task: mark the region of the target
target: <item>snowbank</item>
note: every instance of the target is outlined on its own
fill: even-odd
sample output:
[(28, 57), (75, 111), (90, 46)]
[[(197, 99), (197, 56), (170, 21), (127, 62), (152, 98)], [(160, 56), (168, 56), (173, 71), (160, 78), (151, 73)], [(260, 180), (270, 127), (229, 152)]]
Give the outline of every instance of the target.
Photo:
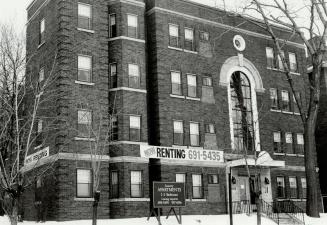
[[(182, 221), (184, 225), (229, 225), (229, 219), (228, 215), (191, 215), (189, 216), (183, 216)], [(134, 225), (159, 225), (156, 219), (152, 217), (148, 222), (145, 218), (119, 219), (101, 220), (98, 221), (98, 225), (127, 225), (125, 224)], [(245, 215), (234, 215), (234, 225), (256, 225), (256, 215), (249, 216)], [(47, 222), (41, 224), (48, 225), (92, 225), (91, 220), (81, 220), (79, 221), (55, 222)], [(306, 217), (306, 225), (322, 225), (327, 224), (327, 214), (321, 214), (321, 218), (314, 218)], [(178, 225), (175, 217), (171, 216), (167, 221), (165, 217), (161, 217), (162, 225)], [(262, 225), (277, 225), (273, 222), (263, 217), (262, 217)], [(0, 217), (0, 225), (9, 225), (10, 223), (6, 217)], [(24, 222), (18, 224), (25, 225), (36, 225), (41, 223), (31, 222)]]

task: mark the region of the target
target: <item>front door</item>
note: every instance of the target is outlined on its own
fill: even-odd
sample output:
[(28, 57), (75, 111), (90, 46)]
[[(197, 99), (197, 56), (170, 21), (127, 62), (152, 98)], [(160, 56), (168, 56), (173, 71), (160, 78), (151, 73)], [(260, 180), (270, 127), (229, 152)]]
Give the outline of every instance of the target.
[(239, 187), (240, 201), (248, 201), (250, 197), (249, 190), (249, 184), (248, 180), (249, 181), (248, 177), (244, 177), (240, 176), (239, 179)]

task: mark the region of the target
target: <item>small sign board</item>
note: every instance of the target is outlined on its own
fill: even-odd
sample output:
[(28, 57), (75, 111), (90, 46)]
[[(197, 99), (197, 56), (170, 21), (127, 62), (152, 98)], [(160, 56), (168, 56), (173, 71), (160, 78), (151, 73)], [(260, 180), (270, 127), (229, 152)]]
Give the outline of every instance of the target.
[(184, 183), (172, 182), (153, 182), (153, 207), (155, 208), (176, 207), (185, 207), (185, 185)]
[(38, 162), (40, 159), (45, 158), (49, 156), (49, 147), (47, 147), (37, 152), (26, 157), (25, 161), (25, 165), (29, 165), (29, 164)]

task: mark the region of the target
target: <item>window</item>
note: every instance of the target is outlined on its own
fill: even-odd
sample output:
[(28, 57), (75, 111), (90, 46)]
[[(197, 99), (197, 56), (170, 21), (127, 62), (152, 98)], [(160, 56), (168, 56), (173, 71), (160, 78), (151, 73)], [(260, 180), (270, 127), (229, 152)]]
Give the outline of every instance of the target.
[(306, 197), (307, 193), (307, 184), (306, 179), (307, 178), (303, 177), (301, 179), (302, 195), (302, 198), (306, 198), (307, 196)]
[(297, 184), (296, 177), (289, 177), (290, 193), (290, 198), (298, 198)]
[(82, 3), (78, 3), (78, 27), (84, 29), (91, 30), (92, 28), (92, 6), (87, 4)]
[(35, 181), (35, 202), (39, 202), (42, 201), (41, 191), (42, 187), (42, 179), (41, 177), (37, 177)]
[(78, 130), (79, 136), (89, 136), (90, 134), (90, 127), (92, 124), (92, 112), (87, 110), (78, 110)]
[(284, 177), (277, 177), (277, 198), (285, 198), (285, 182)]
[(181, 183), (186, 183), (186, 174), (184, 173), (177, 173), (175, 176), (175, 178), (176, 182)]
[(190, 125), (190, 145), (193, 146), (199, 146), (200, 142), (199, 144), (199, 125), (200, 124), (191, 122)]
[(140, 138), (141, 124), (141, 117), (139, 116), (131, 116), (129, 117), (130, 123), (130, 141), (140, 141), (141, 137)]
[(272, 48), (267, 47), (266, 50), (267, 66), (267, 68), (272, 68), (276, 67), (274, 65), (274, 52)]
[(39, 28), (40, 31), (39, 36), (39, 43), (40, 45), (44, 43), (45, 41), (45, 20), (44, 18), (40, 21)]
[(42, 68), (44, 67), (40, 68), (39, 73), (39, 82), (42, 82), (44, 79), (44, 68)]
[(205, 124), (205, 133), (214, 134), (215, 134), (215, 128), (214, 124)]
[(278, 94), (277, 89), (273, 88), (271, 88), (270, 91), (271, 108), (272, 109), (277, 110), (279, 109), (278, 100)]
[(273, 144), (274, 152), (278, 153), (282, 153), (283, 151), (282, 152), (281, 139), (281, 132), (273, 132), (273, 138), (274, 140)]
[(200, 41), (209, 41), (209, 33), (208, 32), (200, 31)]
[[(284, 70), (284, 66), (282, 60), (282, 59), (278, 53), (278, 69), (280, 70)], [(285, 57), (284, 51), (281, 51), (281, 55), (282, 55), (284, 59)]]
[(112, 171), (111, 174), (111, 189), (110, 194), (111, 192), (111, 198), (118, 198), (119, 196), (118, 178), (118, 171)]
[(244, 73), (237, 71), (232, 74), (230, 85), (231, 103), (232, 110), (233, 134), (233, 149), (236, 151), (254, 151), (254, 139), (253, 134), (254, 134), (252, 114), (252, 107), (251, 88), (250, 83), (248, 79)]
[(288, 132), (286, 132), (285, 135), (285, 141), (286, 145), (285, 143), (286, 150), (285, 148), (286, 152), (287, 153), (292, 153), (290, 154), (294, 153), (293, 146), (293, 138), (292, 133)]
[(183, 126), (183, 121), (173, 121), (173, 143), (174, 145), (178, 145), (182, 146), (184, 143)]
[(194, 48), (194, 33), (193, 29), (187, 28), (185, 28), (184, 31), (185, 38), (184, 47), (186, 50), (192, 51), (196, 50)]
[(284, 90), (283, 89), (281, 93), (282, 95), (282, 105), (281, 107), (283, 111), (289, 112), (291, 111), (290, 106), (290, 101), (289, 92)]
[(203, 198), (202, 181), (202, 175), (200, 174), (192, 174), (192, 197), (196, 199), (196, 198), (200, 199), (198, 198)]
[(188, 97), (197, 97), (197, 80), (195, 75), (187, 75), (188, 92)]
[(304, 137), (302, 133), (298, 133), (297, 135), (296, 133), (297, 143), (297, 151), (296, 153), (298, 154), (302, 154), (303, 156), (304, 152)]
[(203, 86), (212, 87), (212, 78), (210, 77), (203, 77), (202, 82), (202, 84)]
[(171, 76), (172, 88), (172, 94), (177, 95), (182, 95), (182, 89), (181, 80), (181, 76), (180, 72), (171, 72)]
[(110, 124), (111, 128), (110, 126), (110, 140), (113, 141), (117, 141), (118, 139), (118, 122), (117, 115), (112, 115), (111, 117)]
[(41, 118), (39, 121), (38, 119), (37, 133), (40, 134), (42, 132), (43, 128), (43, 121)]
[(179, 48), (180, 44), (179, 46), (179, 29), (178, 25), (170, 24), (169, 25), (169, 46)]
[(111, 65), (110, 63), (110, 88), (117, 88), (117, 65), (116, 63), (112, 63)]
[(301, 101), (302, 103), (301, 97), (301, 93), (299, 92), (295, 92), (295, 95), (294, 95), (293, 95), (294, 109), (293, 109), (295, 113), (299, 113), (300, 111), (298, 106), (296, 102), (295, 96), (299, 99), (299, 104), (301, 108)]
[(216, 174), (209, 174), (208, 177), (208, 184), (218, 184), (219, 180), (218, 182), (218, 175)]
[(139, 88), (140, 86), (140, 81), (139, 66), (135, 64), (128, 64), (129, 83), (129, 87), (134, 88)]
[(142, 177), (142, 172), (140, 171), (131, 171), (131, 197), (142, 197), (143, 195)]
[(297, 63), (296, 56), (295, 54), (290, 52), (289, 54), (290, 70), (292, 72), (297, 72)]
[(117, 31), (116, 18), (116, 14), (110, 14), (109, 17), (109, 25), (110, 23), (109, 32), (109, 37), (112, 38), (117, 36)]
[(128, 28), (128, 32), (127, 33), (128, 37), (137, 38), (138, 36), (138, 29), (137, 31), (138, 23), (138, 17), (135, 15), (128, 14), (127, 17)]
[(92, 72), (92, 57), (90, 56), (85, 56), (79, 55), (78, 58), (78, 81), (89, 82), (91, 82)]
[(92, 178), (92, 173), (91, 169), (77, 169), (77, 197), (82, 198), (91, 198), (92, 196), (93, 189)]

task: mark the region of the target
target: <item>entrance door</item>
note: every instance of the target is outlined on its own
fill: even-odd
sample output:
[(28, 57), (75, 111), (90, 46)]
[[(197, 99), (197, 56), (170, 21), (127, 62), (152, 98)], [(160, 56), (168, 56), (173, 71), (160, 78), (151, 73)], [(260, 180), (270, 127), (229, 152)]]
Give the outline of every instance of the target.
[(248, 201), (250, 197), (249, 192), (249, 186), (248, 177), (244, 177), (240, 176), (239, 179), (239, 187), (240, 201), (245, 202), (243, 201)]

